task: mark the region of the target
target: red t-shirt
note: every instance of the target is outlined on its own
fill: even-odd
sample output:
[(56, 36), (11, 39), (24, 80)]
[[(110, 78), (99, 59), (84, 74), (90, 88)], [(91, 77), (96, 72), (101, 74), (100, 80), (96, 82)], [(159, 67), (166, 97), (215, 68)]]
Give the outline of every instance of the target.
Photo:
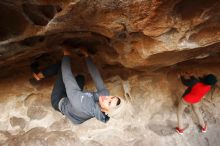
[(210, 91), (211, 87), (210, 85), (207, 85), (200, 82), (199, 82), (194, 85), (189, 93), (183, 97), (184, 101), (185, 101), (192, 104), (201, 101), (201, 100), (204, 95)]

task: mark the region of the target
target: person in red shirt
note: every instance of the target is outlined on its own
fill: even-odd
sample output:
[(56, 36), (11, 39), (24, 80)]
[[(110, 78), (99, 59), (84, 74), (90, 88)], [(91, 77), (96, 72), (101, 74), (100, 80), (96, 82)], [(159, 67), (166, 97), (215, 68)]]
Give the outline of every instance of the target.
[(187, 79), (183, 76), (181, 76), (181, 80), (184, 85), (188, 87), (187, 88), (184, 93), (181, 100), (180, 101), (178, 107), (177, 115), (178, 123), (178, 127), (176, 127), (176, 129), (177, 133), (182, 134), (183, 134), (184, 129), (183, 124), (183, 116), (182, 118), (185, 109), (187, 106), (192, 105), (192, 107), (199, 121), (199, 123), (201, 127), (201, 131), (204, 133), (206, 132), (207, 128), (207, 123), (205, 122), (204, 121), (201, 113), (199, 107), (200, 109), (200, 102), (205, 95), (216, 85), (217, 81), (217, 80), (216, 76), (212, 74), (209, 74), (202, 77), (197, 78), (193, 76), (191, 76)]

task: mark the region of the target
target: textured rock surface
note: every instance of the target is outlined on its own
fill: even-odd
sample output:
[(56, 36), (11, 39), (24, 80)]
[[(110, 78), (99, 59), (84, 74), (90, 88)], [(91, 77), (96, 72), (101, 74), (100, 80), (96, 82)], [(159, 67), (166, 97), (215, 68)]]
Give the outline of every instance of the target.
[(4, 0), (0, 2), (2, 20), (0, 24), (1, 28), (0, 45), (0, 66), (2, 70), (7, 69), (14, 68), (13, 63), (16, 62), (22, 66), (27, 65), (23, 61), (29, 61), (43, 53), (52, 52), (60, 48), (59, 45), (64, 43), (74, 45), (83, 44), (92, 48), (96, 48), (98, 54), (95, 58), (103, 61), (107, 64), (120, 64), (126, 67), (133, 68), (143, 68), (143, 66), (156, 69), (196, 58), (219, 56), (220, 20), (220, 14), (219, 10), (220, 4), (218, 0), (197, 0), (193, 1), (189, 0), (144, 0), (130, 1), (122, 0), (83, 0), (49, 1), (43, 0), (29, 1), (16, 1)]
[[(173, 130), (177, 123), (176, 114), (176, 105), (185, 87), (182, 85), (177, 76), (178, 69), (167, 69), (164, 71), (150, 74), (148, 73), (141, 73), (127, 76), (127, 80), (123, 80), (118, 76), (114, 76), (108, 77), (108, 74), (103, 73), (106, 79), (105, 81), (112, 94), (116, 94), (124, 97), (126, 103), (123, 107), (120, 114), (116, 117), (111, 119), (106, 125), (94, 119), (92, 119), (80, 125), (74, 125), (61, 114), (53, 110), (50, 104), (50, 96), (52, 85), (55, 79), (47, 79), (41, 82), (37, 86), (32, 86), (26, 78), (31, 75), (26, 71), (12, 75), (9, 78), (1, 79), (0, 84), (0, 108), (1, 112), (0, 123), (0, 145), (6, 146), (9, 145), (16, 145), (20, 146), (25, 145), (35, 146), (36, 145), (50, 146), (70, 145), (85, 146), (89, 145), (94, 146), (105, 146), (120, 145), (124, 146), (151, 145), (155, 146), (159, 145), (164, 146), (168, 145), (173, 146), (178, 145), (182, 146), (189, 145), (199, 145), (203, 146), (212, 145), (218, 145), (220, 133), (220, 93), (219, 89), (215, 90), (214, 97), (207, 96), (203, 101), (201, 110), (206, 121), (208, 120), (209, 128), (206, 134), (202, 134), (197, 124), (198, 122), (193, 112), (188, 108), (185, 115), (185, 125), (188, 127), (183, 137), (179, 135)], [(192, 70), (196, 73), (198, 70), (202, 73), (211, 72), (220, 75), (219, 69), (214, 65), (207, 66), (201, 65), (194, 66)], [(93, 88), (91, 83), (88, 79), (86, 89), (89, 90)], [(182, 68), (187, 69), (188, 67), (183, 65)], [(35, 107), (40, 110), (37, 113)], [(106, 70), (108, 73), (111, 69)]]
[[(209, 124), (209, 130), (207, 134), (201, 134), (198, 127), (194, 123), (196, 119), (193, 113), (187, 110), (186, 118), (189, 126), (185, 136), (181, 137), (172, 129), (176, 126), (176, 108), (177, 102), (184, 89), (177, 77), (180, 70), (189, 70), (198, 75), (206, 73), (213, 73), (219, 76), (220, 48), (220, 0), (118, 0), (0, 0), (0, 6), (0, 84), (0, 145), (51, 145), (55, 146), (66, 145), (90, 145), (95, 146), (110, 145), (138, 146), (147, 145), (205, 145), (218, 145), (220, 133), (220, 110), (219, 89), (216, 90), (213, 98), (208, 97), (204, 100), (202, 108), (205, 118)], [(28, 66), (41, 55), (41, 64), (48, 65), (61, 58), (61, 44), (67, 44), (73, 46), (83, 45), (88, 47), (111, 92), (124, 97), (127, 102), (121, 115), (107, 124), (103, 124), (93, 119), (79, 126), (75, 126), (60, 114), (54, 111), (50, 104), (50, 94), (54, 79), (48, 79), (35, 86), (31, 85), (28, 80), (31, 76)], [(82, 58), (73, 54), (73, 64), (75, 73), (82, 72), (86, 75), (88, 89), (93, 88)]]

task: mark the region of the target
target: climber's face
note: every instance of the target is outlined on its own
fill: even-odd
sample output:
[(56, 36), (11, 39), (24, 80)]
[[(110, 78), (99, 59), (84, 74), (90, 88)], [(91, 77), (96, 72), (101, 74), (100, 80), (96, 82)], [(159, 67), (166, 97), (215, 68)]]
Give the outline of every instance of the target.
[(102, 112), (107, 112), (112, 108), (116, 107), (118, 102), (118, 100), (121, 100), (117, 97), (113, 96), (99, 96), (99, 102), (101, 109)]

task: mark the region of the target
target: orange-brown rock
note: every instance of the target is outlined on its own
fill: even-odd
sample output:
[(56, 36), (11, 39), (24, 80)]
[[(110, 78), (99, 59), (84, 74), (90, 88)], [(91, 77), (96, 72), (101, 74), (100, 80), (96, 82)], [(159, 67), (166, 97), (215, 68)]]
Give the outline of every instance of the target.
[[(182, 138), (173, 131), (177, 123), (176, 114), (177, 105), (185, 88), (179, 80), (179, 73), (183, 71), (190, 71), (199, 76), (210, 73), (215, 74), (219, 80), (220, 72), (219, 68), (220, 58), (220, 0), (214, 0), (15, 0), (0, 0), (0, 112), (0, 145), (6, 146), (11, 145), (21, 146), (28, 145), (59, 146), (63, 145), (90, 146), (138, 146), (147, 145), (158, 146), (193, 145), (197, 146), (216, 145), (220, 143), (219, 137), (220, 133), (220, 97), (219, 86), (212, 96), (208, 95), (203, 101), (201, 109), (204, 118), (208, 123), (209, 128), (207, 134), (201, 134), (194, 115), (188, 107), (184, 117), (187, 130)], [(50, 95), (55, 78), (46, 79), (35, 85), (30, 84), (29, 80), (31, 77), (30, 64), (40, 58), (41, 69), (62, 59), (62, 45), (70, 45), (73, 49), (79, 46), (84, 46), (88, 48), (89, 53), (100, 71), (111, 94), (123, 97), (126, 102), (120, 114), (105, 124), (93, 119), (87, 121), (81, 125), (74, 125), (64, 116), (52, 109), (50, 101)], [(95, 89), (82, 58), (73, 53), (72, 58), (73, 72), (82, 73), (86, 76), (86, 89), (90, 90)]]

